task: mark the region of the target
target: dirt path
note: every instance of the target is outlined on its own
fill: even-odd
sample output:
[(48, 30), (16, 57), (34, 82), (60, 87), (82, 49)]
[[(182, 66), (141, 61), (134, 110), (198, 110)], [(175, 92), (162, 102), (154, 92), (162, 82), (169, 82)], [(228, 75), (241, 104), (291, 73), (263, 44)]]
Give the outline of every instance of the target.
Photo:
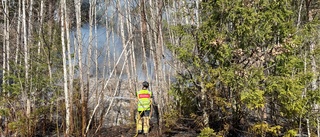
[(108, 128), (101, 129), (101, 132), (93, 136), (110, 137), (136, 137), (134, 136), (141, 137), (197, 137), (198, 133), (196, 131), (193, 127), (193, 125), (187, 124), (186, 123), (188, 122), (184, 121), (181, 121), (177, 123), (176, 127), (173, 127), (169, 129), (168, 128), (164, 128), (162, 129), (163, 133), (161, 136), (158, 130), (159, 128), (156, 126), (152, 125), (149, 134), (136, 134), (136, 130), (135, 126), (116, 126)]

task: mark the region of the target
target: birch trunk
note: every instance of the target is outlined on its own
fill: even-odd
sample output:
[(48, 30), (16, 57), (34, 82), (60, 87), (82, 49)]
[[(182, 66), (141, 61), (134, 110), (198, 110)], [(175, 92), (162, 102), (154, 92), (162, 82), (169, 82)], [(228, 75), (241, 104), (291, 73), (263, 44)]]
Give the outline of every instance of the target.
[(64, 8), (66, 3), (66, 0), (62, 0), (60, 1), (61, 7), (61, 16), (60, 14), (61, 20), (61, 38), (62, 52), (63, 58), (62, 56), (63, 62), (63, 66), (64, 90), (65, 101), (66, 111), (66, 130), (65, 135), (68, 136), (71, 134), (70, 131), (70, 110), (69, 101), (68, 84), (67, 66), (66, 56), (65, 35), (65, 12)]
[(26, 115), (29, 119), (31, 111), (30, 101), (28, 96), (29, 82), (29, 56), (28, 45), (27, 34), (26, 17), (26, 5), (25, 1), (27, 0), (23, 0), (22, 3), (22, 8), (23, 16), (22, 14), (23, 29), (23, 33), (24, 55), (25, 74), (25, 85), (23, 95), (24, 101), (26, 105)]
[(5, 12), (6, 14), (5, 19), (6, 21), (5, 26), (6, 30), (5, 35), (6, 33), (5, 37), (6, 51), (6, 66), (7, 76), (9, 76), (10, 70), (9, 61), (10, 63), (10, 43), (9, 39), (10, 33), (10, 19), (9, 21), (10, 17), (8, 3), (8, 1), (5, 1)]
[[(98, 65), (99, 67), (98, 63), (99, 65), (98, 58), (98, 36), (97, 32), (98, 34), (97, 29), (97, 13), (96, 4), (96, 0), (94, 0), (95, 5), (94, 12), (94, 22), (95, 38), (95, 83), (94, 81), (95, 85), (99, 85), (98, 84), (98, 78), (99, 72)], [(95, 88), (96, 98), (97, 100), (98, 94), (98, 88)], [(99, 86), (95, 86), (97, 87)]]
[(128, 66), (126, 67), (127, 78), (129, 83), (129, 90), (132, 89), (131, 80), (129, 65), (128, 61), (127, 57), (128, 59), (128, 51), (126, 47), (126, 42), (124, 26), (124, 15), (121, 10), (122, 10), (121, 6), (120, 5), (120, 0), (117, 0), (117, 9), (119, 10), (118, 12), (118, 16), (120, 23), (120, 34), (122, 42), (122, 44), (125, 56), (124, 64)]
[[(51, 85), (52, 83), (52, 76), (51, 61), (51, 49), (50, 49), (53, 42), (53, 23), (54, 25), (53, 19), (51, 20), (49, 20), (49, 27), (48, 25), (49, 33), (49, 42), (50, 44), (48, 45), (48, 49), (47, 64), (50, 82)], [(49, 7), (48, 9), (49, 13), (48, 15), (53, 17), (54, 15), (54, 10), (53, 5), (54, 5), (53, 1), (50, 1), (49, 3)]]
[[(93, 27), (94, 14), (95, 6), (95, 0), (90, 0), (89, 15), (89, 43), (87, 51), (88, 51), (87, 62), (87, 85), (86, 83), (87, 88), (87, 92), (91, 91), (90, 90), (90, 80), (91, 62), (92, 54), (93, 36), (92, 37)], [(83, 114), (85, 114), (85, 119), (83, 115), (82, 122), (82, 135), (85, 136), (86, 136), (86, 130), (87, 124), (86, 120), (87, 108), (87, 93), (85, 96), (84, 102), (85, 101), (83, 105), (82, 104)]]
[(83, 69), (82, 62), (83, 64), (82, 58), (83, 54), (82, 47), (82, 41), (81, 24), (81, 5), (82, 1), (80, 0), (75, 0), (76, 18), (77, 37), (78, 51), (78, 56), (79, 74), (80, 89), (81, 99), (81, 130), (82, 136), (87, 136), (85, 135), (86, 119), (86, 114), (87, 114), (86, 110), (87, 106), (86, 101), (86, 95), (84, 90), (83, 75)]
[(162, 115), (164, 107), (164, 103), (165, 99), (163, 93), (164, 89), (162, 88), (166, 85), (163, 84), (164, 81), (163, 76), (163, 72), (162, 65), (163, 67), (162, 61), (163, 51), (163, 47), (162, 30), (162, 10), (163, 4), (162, 0), (158, 0), (158, 2), (156, 2), (157, 6), (156, 7), (158, 13), (157, 14), (157, 29), (158, 35), (157, 33), (158, 43), (156, 49), (156, 68), (157, 68), (156, 72), (158, 76), (158, 80), (157, 81), (159, 89), (160, 95), (159, 100), (161, 97), (161, 102), (159, 101), (160, 104), (159, 109), (159, 131), (161, 135), (162, 131)]
[[(18, 64), (18, 60), (20, 49), (20, 45), (21, 31), (20, 26), (21, 28), (21, 20), (17, 20), (17, 35), (16, 44), (15, 59), (15, 64)], [(18, 3), (18, 18), (21, 18), (21, 0), (19, 0)]]
[(40, 16), (39, 14), (40, 18), (40, 25), (38, 35), (39, 35), (38, 39), (39, 37), (38, 46), (38, 52), (37, 50), (39, 58), (40, 56), (41, 50), (42, 40), (41, 36), (43, 25), (43, 16), (44, 4), (43, 0), (41, 0), (40, 5)]
[[(7, 74), (6, 75), (7, 71), (7, 68), (6, 70), (7, 64), (7, 58), (8, 60), (7, 56), (8, 52), (7, 54), (7, 41), (8, 43), (7, 39), (8, 31), (7, 32), (8, 28), (7, 29), (8, 16), (7, 18), (8, 12), (7, 1), (2, 1), (2, 5), (4, 6), (3, 18), (4, 22), (3, 33), (3, 57), (2, 78), (2, 83), (5, 84), (6, 82), (5, 78)], [(3, 92), (5, 92), (5, 89), (3, 89)]]
[[(51, 87), (52, 83), (52, 79), (51, 62), (51, 56), (50, 47), (52, 43), (53, 35), (53, 29), (52, 24), (53, 26), (53, 20), (49, 20), (48, 23), (48, 27), (49, 33), (48, 31), (49, 39), (49, 45), (47, 46), (48, 48), (48, 53), (44, 52), (44, 53), (46, 56), (47, 65), (49, 76), (49, 82)], [(53, 14), (53, 1), (49, 1), (48, 14), (48, 16), (52, 16)], [(51, 123), (53, 116), (53, 108), (54, 106), (52, 102), (50, 105), (50, 117), (49, 119)], [(57, 131), (59, 131), (58, 129)]]
[(70, 35), (70, 23), (67, 5), (65, 2), (63, 6), (64, 10), (65, 27), (66, 37), (67, 56), (68, 60), (68, 69), (67, 74), (69, 74), (68, 77), (69, 81), (68, 82), (69, 87), (68, 88), (68, 94), (69, 102), (68, 100), (69, 106), (69, 132), (72, 133), (73, 131), (73, 109), (72, 105), (73, 99), (73, 82), (74, 70), (74, 66), (72, 60), (73, 60), (71, 56), (71, 51), (70, 42), (71, 44)]
[[(114, 29), (116, 28), (112, 27), (117, 23), (115, 23), (113, 17), (112, 20), (112, 25), (110, 26), (111, 28), (112, 41), (113, 47), (113, 66), (116, 66), (116, 62), (115, 64), (116, 58), (116, 53), (115, 38), (115, 32), (118, 31)], [(114, 73), (115, 74), (117, 74), (117, 68)], [(112, 4), (116, 4), (115, 3), (113, 0), (114, 3)], [(115, 5), (113, 6), (116, 7)]]
[[(128, 90), (133, 91), (133, 93), (129, 95), (134, 95), (136, 90), (136, 88), (132, 85), (133, 83), (131, 82), (137, 83), (135, 82), (136, 76), (136, 66), (135, 57), (134, 48), (134, 44), (133, 40), (131, 41), (130, 42), (131, 46), (129, 48), (129, 52), (131, 56), (129, 57), (130, 59), (130, 65), (132, 65), (128, 68), (130, 69), (131, 67), (131, 71), (129, 73), (131, 74), (129, 78), (130, 86), (129, 84), (130, 89)], [(128, 37), (132, 37), (133, 35), (132, 23), (131, 19), (131, 15), (130, 11), (131, 11), (130, 5), (130, 1), (128, 0), (126, 0), (126, 12), (127, 18), (126, 18), (127, 23)], [(129, 64), (128, 65), (129, 67)]]
[[(316, 91), (318, 87), (317, 84), (317, 67), (315, 57), (314, 58), (315, 40), (313, 39), (311, 39), (310, 44), (310, 55), (311, 65), (311, 69), (313, 76), (311, 83), (311, 89), (312, 91)], [(307, 4), (306, 9), (307, 7), (308, 17), (308, 21), (311, 22), (313, 21), (312, 13), (310, 12), (313, 10), (309, 10), (310, 6), (309, 8), (310, 5)], [(307, 131), (308, 137), (310, 137), (309, 120), (307, 117)], [(319, 109), (318, 107), (318, 103), (317, 105), (314, 101), (314, 110), (318, 110)]]
[(146, 21), (145, 6), (145, 0), (140, 0), (140, 23), (141, 35), (140, 33), (141, 37), (142, 53), (143, 57), (141, 58), (143, 59), (142, 62), (142, 71), (143, 69), (146, 77), (146, 79), (149, 79), (149, 76), (147, 64), (146, 47), (145, 42), (146, 44), (147, 25)]
[[(106, 31), (106, 42), (105, 46), (106, 48), (106, 52), (107, 54), (104, 62), (108, 62), (108, 69), (106, 74), (109, 75), (110, 75), (111, 65), (111, 52), (110, 54), (111, 50), (110, 52), (111, 47), (110, 49), (109, 39), (110, 35), (109, 37), (109, 31), (108, 22), (109, 24), (108, 16), (105, 16), (105, 21), (106, 19), (105, 23)], [(108, 13), (108, 0), (105, 0), (105, 15), (109, 14)], [(103, 71), (107, 70), (106, 69), (106, 65), (104, 65)], [(103, 76), (105, 76), (105, 73), (103, 73)]]

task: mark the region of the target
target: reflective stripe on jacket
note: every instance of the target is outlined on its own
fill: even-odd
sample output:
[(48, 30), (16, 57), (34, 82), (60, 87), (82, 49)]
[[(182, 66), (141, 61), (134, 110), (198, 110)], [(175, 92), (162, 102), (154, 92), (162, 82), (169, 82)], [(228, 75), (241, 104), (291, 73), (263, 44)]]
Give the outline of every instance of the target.
[(151, 100), (152, 93), (150, 91), (146, 90), (141, 90), (137, 92), (138, 104), (138, 111), (150, 110)]

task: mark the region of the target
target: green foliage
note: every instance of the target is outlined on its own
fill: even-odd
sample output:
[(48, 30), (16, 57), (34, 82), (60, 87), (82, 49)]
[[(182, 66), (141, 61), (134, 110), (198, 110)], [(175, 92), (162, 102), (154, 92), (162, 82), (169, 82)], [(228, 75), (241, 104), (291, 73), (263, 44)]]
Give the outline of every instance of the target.
[(267, 123), (260, 123), (253, 125), (250, 130), (251, 130), (252, 133), (256, 135), (264, 136), (267, 134), (265, 133), (269, 133), (273, 136), (279, 136), (280, 131), (282, 127), (278, 125), (279, 126), (271, 126)]
[(199, 137), (218, 137), (214, 130), (208, 127), (204, 128), (203, 128), (198, 136)]
[[(297, 7), (290, 1), (252, 1), (248, 3), (238, 0), (233, 1), (225, 0), (218, 0), (216, 1), (206, 1), (201, 3), (201, 19), (202, 23), (199, 30), (191, 25), (183, 25), (171, 26), (174, 34), (179, 40), (178, 45), (171, 45), (171, 49), (182, 64), (182, 69), (177, 77), (177, 81), (174, 85), (172, 90), (183, 111), (199, 112), (198, 115), (201, 115), (203, 111), (207, 111), (213, 119), (212, 121), (217, 121), (222, 120), (227, 123), (236, 127), (242, 128), (247, 126), (246, 122), (251, 123), (257, 123), (251, 129), (258, 134), (278, 134), (281, 127), (289, 125), (293, 128), (297, 126), (296, 118), (301, 116), (306, 117), (312, 109), (312, 103), (320, 101), (320, 94), (318, 90), (314, 91), (309, 90), (309, 83), (316, 74), (312, 74), (310, 68), (310, 59), (304, 59), (306, 53), (302, 52), (301, 49), (309, 49), (310, 38), (315, 38), (308, 30), (315, 28), (310, 25), (301, 30), (295, 25), (296, 19)], [(270, 124), (261, 124), (260, 122), (265, 119), (272, 120)], [(264, 117), (254, 112), (261, 112), (261, 110), (268, 110), (262, 112), (268, 117)], [(238, 125), (244, 119), (244, 125)], [(259, 122), (252, 120), (256, 118)], [(308, 96), (303, 98), (306, 93)]]
[(27, 118), (25, 115), (26, 114), (22, 111), (19, 111), (17, 115), (19, 119), (18, 119), (14, 121), (10, 121), (8, 125), (9, 130), (13, 132), (16, 132), (18, 136), (32, 136), (33, 132), (31, 129), (33, 128), (30, 128), (29, 130), (29, 125), (30, 123), (30, 127), (34, 125), (32, 120)]
[(172, 110), (168, 112), (165, 112), (163, 116), (165, 122), (164, 126), (165, 124), (165, 127), (169, 128), (173, 126), (175, 126), (176, 123), (179, 118), (179, 112), (176, 110)]
[(295, 130), (291, 129), (292, 130), (288, 130), (284, 135), (284, 137), (295, 137), (298, 132), (299, 131)]

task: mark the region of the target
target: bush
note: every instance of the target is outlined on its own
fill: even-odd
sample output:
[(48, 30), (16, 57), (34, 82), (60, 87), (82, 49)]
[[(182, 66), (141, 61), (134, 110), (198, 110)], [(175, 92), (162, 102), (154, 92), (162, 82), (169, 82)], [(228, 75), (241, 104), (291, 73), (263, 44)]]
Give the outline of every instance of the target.
[(168, 112), (164, 112), (166, 113), (164, 115), (165, 127), (169, 128), (175, 126), (175, 123), (176, 125), (178, 118), (179, 120), (179, 114), (177, 110), (172, 110)]
[(214, 130), (209, 127), (207, 127), (203, 129), (202, 128), (201, 132), (198, 137), (217, 137), (217, 135), (214, 131)]

